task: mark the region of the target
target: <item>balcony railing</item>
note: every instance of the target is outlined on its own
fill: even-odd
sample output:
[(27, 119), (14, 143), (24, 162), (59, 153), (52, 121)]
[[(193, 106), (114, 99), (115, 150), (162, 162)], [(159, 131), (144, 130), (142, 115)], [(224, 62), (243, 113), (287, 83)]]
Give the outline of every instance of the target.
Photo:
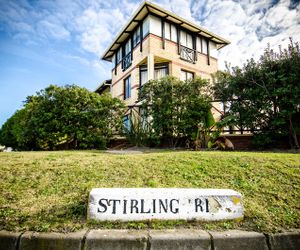
[(122, 63), (122, 67), (123, 71), (124, 71), (131, 66), (132, 61), (131, 58), (131, 52), (129, 52), (124, 58), (123, 56)]
[(182, 45), (180, 45), (180, 58), (187, 61), (191, 63), (195, 63), (196, 59), (196, 51), (193, 49), (186, 47)]

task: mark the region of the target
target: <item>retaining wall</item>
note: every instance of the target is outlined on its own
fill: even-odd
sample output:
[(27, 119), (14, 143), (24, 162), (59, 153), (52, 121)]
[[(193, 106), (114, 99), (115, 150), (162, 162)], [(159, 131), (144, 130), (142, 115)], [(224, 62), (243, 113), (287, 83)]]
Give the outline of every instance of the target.
[(86, 230), (78, 232), (65, 234), (61, 233), (45, 233), (31, 232), (17, 233), (5, 231), (0, 231), (0, 250), (78, 250), (100, 250), (104, 249), (109, 250), (167, 250), (191, 249), (200, 250), (225, 250), (229, 249), (256, 250), (293, 250), (300, 249), (300, 230), (292, 232), (266, 235), (261, 233), (234, 230), (222, 232), (216, 232), (187, 229), (179, 230), (152, 230), (148, 231), (144, 230)]

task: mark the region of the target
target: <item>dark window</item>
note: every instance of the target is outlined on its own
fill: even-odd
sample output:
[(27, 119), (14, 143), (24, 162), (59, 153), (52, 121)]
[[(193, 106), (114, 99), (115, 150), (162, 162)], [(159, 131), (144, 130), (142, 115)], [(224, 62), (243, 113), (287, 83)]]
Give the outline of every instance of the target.
[(117, 64), (121, 62), (122, 58), (122, 48), (120, 47), (117, 52)]
[(131, 76), (128, 76), (124, 81), (124, 100), (125, 100), (131, 97)]
[(123, 120), (123, 124), (125, 132), (127, 132), (131, 130), (131, 125), (129, 117), (129, 115), (125, 115), (127, 116), (124, 116)]
[(194, 74), (195, 73), (191, 72), (185, 70), (181, 70), (181, 75), (180, 79), (183, 81), (188, 81), (186, 80), (194, 79)]
[(143, 66), (145, 65), (141, 66), (140, 67), (140, 86), (142, 86), (148, 81), (148, 77), (147, 66)]
[(133, 40), (133, 47), (137, 47), (136, 46), (140, 41), (140, 29), (139, 25), (136, 29), (135, 33), (134, 31)]

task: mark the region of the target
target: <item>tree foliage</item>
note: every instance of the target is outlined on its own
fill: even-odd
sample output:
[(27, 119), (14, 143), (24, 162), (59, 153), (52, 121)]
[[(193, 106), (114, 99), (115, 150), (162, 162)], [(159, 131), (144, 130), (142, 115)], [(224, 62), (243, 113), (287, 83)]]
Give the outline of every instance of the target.
[(24, 108), (16, 112), (3, 126), (0, 132), (0, 139), (2, 144), (16, 148), (29, 150), (33, 149), (44, 150), (53, 150), (61, 147), (76, 148), (99, 148), (104, 147), (107, 141), (112, 135), (114, 131), (122, 126), (122, 122), (121, 115), (123, 111), (123, 105), (120, 100), (113, 98), (109, 95), (100, 95), (74, 85), (68, 85), (64, 87), (60, 87), (55, 85), (51, 85), (35, 95), (27, 97)]
[(289, 135), (291, 145), (299, 149), (299, 144), (297, 138), (297, 131), (299, 134), (300, 96), (300, 54), (299, 43), (295, 43), (291, 40), (287, 49), (282, 50), (280, 46), (279, 52), (276, 52), (268, 46), (258, 62), (251, 58), (242, 68), (236, 67), (229, 69), (225, 72), (218, 72), (215, 76), (215, 81), (214, 90), (215, 98), (220, 99), (227, 103), (228, 115), (234, 115), (237, 119), (237, 126), (254, 130), (257, 128), (261, 130), (257, 138), (263, 138), (260, 144), (268, 144), (273, 146), (274, 139), (278, 136), (282, 136)]
[(198, 78), (186, 81), (181, 81), (174, 77), (169, 76), (156, 80), (152, 80), (143, 86), (139, 94), (139, 98), (142, 103), (141, 107), (150, 124), (151, 129), (154, 133), (155, 137), (170, 138), (170, 146), (176, 146), (179, 138), (187, 137), (188, 138), (195, 138), (198, 130), (199, 123), (206, 123), (207, 114), (210, 110), (211, 106), (208, 88), (208, 81)]

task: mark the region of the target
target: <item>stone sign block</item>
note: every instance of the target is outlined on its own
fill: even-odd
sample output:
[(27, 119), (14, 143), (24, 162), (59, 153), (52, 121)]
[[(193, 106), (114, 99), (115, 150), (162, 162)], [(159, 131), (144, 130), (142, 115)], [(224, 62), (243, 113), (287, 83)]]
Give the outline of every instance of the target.
[(211, 221), (243, 218), (243, 211), (242, 198), (241, 194), (233, 190), (225, 189), (197, 189), (165, 188), (95, 188), (90, 192), (88, 210), (88, 219), (104, 221), (135, 221), (156, 219), (163, 220), (206, 220)]

